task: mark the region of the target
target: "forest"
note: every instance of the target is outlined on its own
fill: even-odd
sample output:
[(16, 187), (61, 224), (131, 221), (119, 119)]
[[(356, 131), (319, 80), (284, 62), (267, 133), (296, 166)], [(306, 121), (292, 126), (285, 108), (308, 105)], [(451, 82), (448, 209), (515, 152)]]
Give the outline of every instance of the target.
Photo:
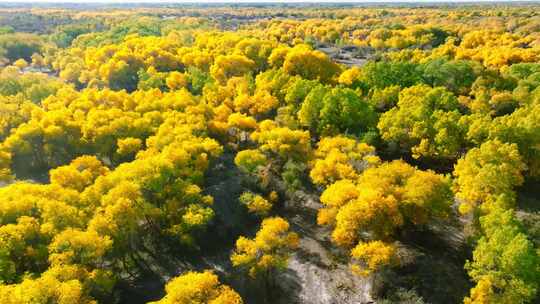
[(540, 303), (540, 6), (536, 3), (500, 3), (492, 4), (389, 4), (381, 5), (329, 4), (146, 4), (22, 4), (0, 4), (0, 304), (8, 304), (412, 304), (505, 304)]

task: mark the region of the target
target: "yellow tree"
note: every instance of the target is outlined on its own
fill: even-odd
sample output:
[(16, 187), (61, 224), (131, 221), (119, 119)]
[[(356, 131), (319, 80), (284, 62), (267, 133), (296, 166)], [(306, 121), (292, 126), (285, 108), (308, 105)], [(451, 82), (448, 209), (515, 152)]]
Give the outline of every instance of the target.
[(148, 303), (151, 304), (238, 304), (243, 304), (242, 298), (233, 289), (226, 285), (221, 284), (217, 276), (209, 270), (204, 272), (189, 272), (174, 278), (168, 282), (165, 288), (166, 294), (161, 300)]
[(258, 169), (267, 164), (268, 160), (266, 156), (263, 153), (256, 149), (249, 149), (238, 152), (236, 156), (234, 161), (237, 167), (243, 171), (247, 173), (255, 173)]
[(273, 206), (272, 203), (260, 195), (255, 194), (251, 192), (243, 192), (239, 199), (242, 204), (245, 205), (249, 212), (255, 214), (259, 216), (265, 216), (269, 213)]
[(327, 185), (342, 179), (356, 179), (359, 173), (368, 168), (379, 164), (380, 160), (375, 154), (375, 148), (363, 143), (361, 143), (354, 139), (343, 136), (337, 136), (333, 137), (325, 137), (320, 140), (317, 148), (314, 153), (314, 158), (310, 175), (313, 182), (319, 185)]
[(256, 65), (254, 61), (242, 55), (222, 55), (217, 57), (213, 65), (211, 66), (210, 71), (211, 76), (219, 82), (223, 84), (229, 79), (234, 76), (242, 76), (248, 73), (253, 71)]
[(58, 274), (51, 271), (46, 273), (37, 279), (33, 279), (29, 277), (24, 279), (20, 284), (4, 285), (0, 285), (0, 302), (4, 304), (26, 304), (47, 303), (70, 304), (96, 304), (97, 302), (90, 295), (90, 290), (85, 286), (85, 282), (81, 282), (73, 271), (77, 269), (68, 269), (72, 272), (66, 271), (63, 273)]
[(259, 125), (259, 129), (251, 134), (251, 139), (259, 143), (260, 144), (259, 149), (264, 152), (277, 156), (283, 160), (293, 159), (294, 160), (302, 160), (309, 156), (311, 151), (310, 138), (309, 132), (306, 131), (294, 130), (284, 127), (279, 127), (273, 120), (264, 120)]
[(283, 63), (283, 68), (286, 73), (293, 75), (299, 75), (306, 79), (315, 79), (325, 83), (331, 82), (334, 78), (338, 76), (341, 70), (340, 66), (335, 63), (325, 54), (319, 51), (315, 51), (306, 45), (297, 45), (288, 52)]
[(59, 167), (50, 171), (51, 184), (56, 184), (63, 187), (78, 190), (76, 191), (82, 192), (87, 187), (94, 183), (96, 178), (109, 172), (109, 169), (102, 164), (95, 156), (82, 156), (75, 159), (68, 165)]
[(362, 242), (352, 249), (351, 256), (353, 259), (353, 263), (351, 266), (351, 270), (355, 273), (362, 276), (366, 276), (387, 266), (391, 266), (397, 263), (396, 247), (392, 244), (388, 244), (381, 241), (369, 241), (364, 243)]
[[(358, 247), (351, 253), (354, 259), (362, 262), (353, 268), (357, 273), (366, 274), (378, 267), (396, 261), (389, 254), (396, 252), (388, 241), (394, 239), (396, 231), (401, 228), (426, 224), (430, 220), (434, 218), (443, 218), (447, 216), (450, 210), (452, 194), (450, 188), (449, 182), (446, 178), (431, 171), (421, 171), (401, 161), (394, 161), (372, 168), (366, 169), (356, 182), (345, 180), (338, 181), (326, 189), (321, 196), (321, 202), (326, 206), (319, 211), (318, 223), (333, 226), (332, 239), (337, 245), (347, 248)], [(371, 241), (382, 241), (386, 243), (368, 243)]]
[(235, 250), (231, 257), (233, 266), (246, 269), (251, 277), (263, 276), (267, 283), (274, 277), (276, 271), (281, 270), (287, 267), (289, 258), (292, 252), (298, 245), (299, 239), (297, 234), (289, 231), (289, 223), (285, 220), (279, 217), (273, 217), (264, 219), (259, 230), (254, 239), (249, 239), (241, 236), (237, 241)]
[(516, 144), (503, 143), (498, 140), (484, 142), (480, 147), (471, 149), (466, 155), (457, 162), (453, 174), (455, 176), (454, 189), (456, 196), (460, 202), (460, 211), (465, 214), (476, 211), (478, 207), (482, 207), (482, 204), (488, 203), (485, 207), (489, 207), (490, 202), (493, 202), (498, 196), (503, 195), (511, 198), (515, 197), (514, 187), (521, 185), (524, 181), (523, 172), (526, 168), (520, 155)]

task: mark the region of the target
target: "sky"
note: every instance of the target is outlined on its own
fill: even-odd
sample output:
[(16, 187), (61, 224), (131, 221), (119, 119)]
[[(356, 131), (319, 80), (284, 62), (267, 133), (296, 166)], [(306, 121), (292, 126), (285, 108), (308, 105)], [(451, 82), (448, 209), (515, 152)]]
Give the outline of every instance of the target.
[[(390, 2), (407, 2), (426, 3), (443, 2), (447, 3), (454, 2), (493, 2), (493, 0), (369, 0), (365, 1), (343, 0), (267, 0), (259, 1), (261, 0), (196, 0), (198, 1), (190, 0), (0, 0), (0, 3), (13, 3), (17, 2), (30, 3), (254, 3), (258, 2), (271, 3), (291, 3), (306, 2), (311, 3), (315, 2), (326, 3), (341, 3), (345, 2), (352, 3), (367, 3)], [(506, 0), (506, 2), (513, 2), (517, 1), (522, 2), (538, 2), (534, 0)]]

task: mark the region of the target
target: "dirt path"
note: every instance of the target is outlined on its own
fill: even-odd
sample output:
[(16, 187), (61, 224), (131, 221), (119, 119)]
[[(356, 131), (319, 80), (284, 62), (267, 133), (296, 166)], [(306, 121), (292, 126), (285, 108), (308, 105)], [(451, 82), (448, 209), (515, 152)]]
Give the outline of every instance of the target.
[[(280, 274), (276, 280), (280, 290), (271, 301), (276, 304), (355, 304), (368, 303), (372, 300), (370, 296), (371, 284), (370, 280), (354, 276), (350, 271), (346, 260), (336, 258), (341, 254), (328, 240), (329, 233), (328, 229), (316, 225), (316, 214), (321, 205), (315, 195), (305, 195), (300, 199), (292, 198), (284, 202), (285, 207), (278, 214), (288, 220), (292, 228), (300, 237), (300, 247), (291, 258), (287, 269)], [(241, 185), (241, 174), (233, 164), (234, 155), (225, 153), (211, 170), (213, 171), (207, 179), (206, 191), (214, 197), (214, 209), (219, 220), (226, 230), (230, 230), (229, 236), (237, 234), (242, 229), (248, 233), (254, 233), (258, 227), (258, 223), (246, 222), (238, 208), (237, 199), (243, 189)], [(241, 293), (246, 304), (253, 304), (260, 303), (260, 297), (261, 293), (257, 288), (246, 281), (245, 275), (232, 270), (228, 258), (228, 250), (232, 250), (232, 247), (222, 251), (219, 255), (206, 260), (207, 265), (220, 270), (230, 285)], [(251, 224), (254, 227), (244, 227)]]

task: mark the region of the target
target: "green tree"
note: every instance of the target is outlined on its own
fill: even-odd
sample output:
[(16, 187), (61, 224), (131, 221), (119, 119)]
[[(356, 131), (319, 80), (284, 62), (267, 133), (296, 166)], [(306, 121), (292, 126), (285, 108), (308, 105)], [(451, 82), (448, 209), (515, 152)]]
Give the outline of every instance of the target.
[(301, 124), (320, 134), (335, 134), (340, 132), (358, 134), (365, 132), (375, 126), (377, 116), (373, 109), (368, 103), (361, 99), (355, 91), (347, 88), (335, 88), (331, 89), (321, 86), (312, 89), (305, 99), (298, 114), (299, 120)]
[(390, 86), (397, 85), (404, 88), (420, 83), (422, 79), (422, 75), (421, 71), (415, 63), (399, 62), (381, 61), (379, 62), (371, 62), (365, 65), (362, 69), (362, 81), (366, 84), (368, 88), (377, 88), (382, 89)]
[(464, 300), (465, 304), (477, 303), (481, 304), (496, 303), (528, 303), (534, 299), (538, 291), (540, 279), (540, 258), (533, 244), (527, 237), (514, 215), (514, 211), (496, 207), (492, 209), (488, 215), (481, 217), (480, 221), (483, 233), (473, 253), (472, 261), (467, 262), (466, 267), (473, 281), (478, 284), (471, 290), (471, 295)]
[(458, 123), (461, 115), (457, 98), (443, 87), (432, 88), (426, 85), (417, 85), (400, 91), (398, 105), (382, 115), (379, 121), (378, 126), (382, 139), (412, 152), (413, 157), (417, 158), (422, 156), (436, 158), (456, 158), (465, 144), (464, 138), (465, 128)]

